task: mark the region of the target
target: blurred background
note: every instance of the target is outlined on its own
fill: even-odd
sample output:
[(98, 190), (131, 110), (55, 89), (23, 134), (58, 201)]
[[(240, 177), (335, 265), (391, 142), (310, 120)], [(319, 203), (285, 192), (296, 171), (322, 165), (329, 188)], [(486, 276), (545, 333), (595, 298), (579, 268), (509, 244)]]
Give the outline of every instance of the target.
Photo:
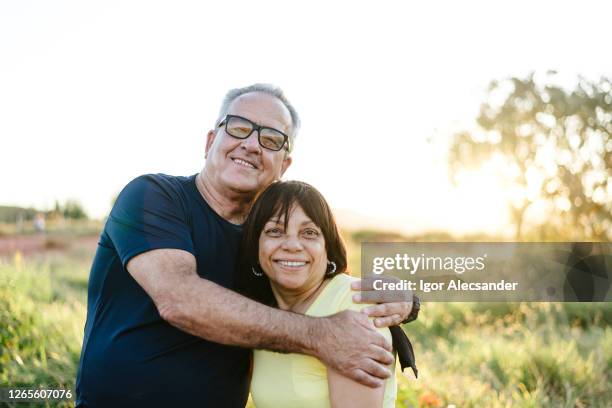
[[(83, 333), (88, 273), (98, 234), (117, 194), (128, 181), (143, 173), (194, 174), (203, 167), (205, 135), (215, 122), (222, 97), (228, 89), (263, 81), (281, 86), (300, 114), (303, 124), (287, 179), (304, 180), (319, 188), (333, 207), (349, 246), (352, 273), (359, 273), (360, 241), (611, 241), (612, 229), (612, 54), (607, 51), (612, 6), (592, 0), (574, 4), (548, 1), (450, 2), (411, 3), (391, 1), (373, 5), (363, 2), (226, 2), (207, 5), (197, 2), (141, 2), (24, 1), (0, 3), (0, 385), (73, 385)], [(402, 377), (398, 406), (416, 407), (477, 406), (607, 406), (612, 399), (612, 305), (605, 303), (446, 304), (425, 304), (419, 320), (404, 327), (415, 344), (420, 373), (419, 380)]]

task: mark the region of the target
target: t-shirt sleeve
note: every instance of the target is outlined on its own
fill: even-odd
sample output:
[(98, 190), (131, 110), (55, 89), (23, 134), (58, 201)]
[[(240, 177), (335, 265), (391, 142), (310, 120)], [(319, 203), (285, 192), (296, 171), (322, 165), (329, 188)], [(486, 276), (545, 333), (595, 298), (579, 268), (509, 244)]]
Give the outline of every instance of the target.
[[(367, 304), (355, 303), (352, 299), (352, 295), (357, 292), (352, 291), (349, 286), (345, 286), (339, 296), (339, 307), (338, 311), (346, 310), (359, 311), (371, 305)], [(377, 328), (378, 332), (382, 334), (387, 340), (391, 345), (392, 341), (391, 333), (388, 328)]]
[(194, 248), (191, 236), (185, 199), (180, 193), (178, 185), (160, 175), (145, 175), (132, 180), (120, 193), (105, 225), (105, 230), (116, 249), (124, 268), (130, 259), (137, 255), (150, 250), (166, 248), (186, 250), (194, 255)]

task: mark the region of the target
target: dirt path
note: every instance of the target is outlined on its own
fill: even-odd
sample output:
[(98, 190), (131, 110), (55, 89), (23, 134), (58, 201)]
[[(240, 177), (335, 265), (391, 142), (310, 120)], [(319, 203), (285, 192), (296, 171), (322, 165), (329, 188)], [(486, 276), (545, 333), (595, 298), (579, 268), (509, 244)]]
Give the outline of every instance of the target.
[(37, 253), (42, 253), (50, 251), (60, 251), (75, 247), (95, 250), (98, 239), (97, 235), (78, 237), (46, 235), (42, 234), (31, 234), (29, 235), (19, 235), (0, 237), (0, 256), (10, 255), (18, 251), (25, 255), (29, 255)]

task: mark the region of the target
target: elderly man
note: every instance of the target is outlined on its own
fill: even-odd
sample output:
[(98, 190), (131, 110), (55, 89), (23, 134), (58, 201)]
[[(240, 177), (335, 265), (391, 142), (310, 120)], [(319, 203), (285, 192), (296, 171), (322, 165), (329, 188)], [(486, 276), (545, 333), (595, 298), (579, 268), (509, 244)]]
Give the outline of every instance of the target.
[[(390, 373), (387, 367), (393, 359), (389, 346), (373, 328), (367, 316), (350, 311), (323, 318), (316, 318), (290, 313), (265, 306), (233, 292), (237, 251), (243, 222), (257, 193), (279, 178), (291, 164), (290, 149), (299, 123), (297, 114), (279, 89), (264, 84), (229, 91), (223, 104), (217, 127), (207, 134), (205, 166), (199, 174), (189, 177), (174, 177), (160, 174), (142, 176), (129, 183), (120, 194), (101, 235), (89, 279), (87, 320), (77, 380), (77, 407), (160, 406), (244, 407), (248, 395), (249, 349), (253, 348), (310, 354), (346, 375), (366, 385), (378, 386)], [(396, 324), (409, 314), (411, 303), (399, 302), (371, 307), (381, 326)]]

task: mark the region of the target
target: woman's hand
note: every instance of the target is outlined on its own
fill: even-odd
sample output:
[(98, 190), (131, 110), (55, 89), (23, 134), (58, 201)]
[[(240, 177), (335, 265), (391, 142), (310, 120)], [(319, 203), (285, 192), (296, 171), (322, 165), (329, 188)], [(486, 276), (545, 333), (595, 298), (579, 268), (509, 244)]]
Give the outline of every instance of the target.
[(398, 325), (408, 318), (412, 310), (413, 304), (413, 292), (409, 290), (374, 290), (374, 280), (381, 280), (386, 283), (396, 283), (400, 281), (398, 278), (391, 276), (379, 276), (373, 277), (367, 276), (358, 281), (352, 282), (351, 287), (353, 290), (361, 292), (353, 295), (353, 302), (358, 303), (374, 304), (361, 310), (370, 317), (374, 317), (374, 323), (376, 327), (386, 327)]

